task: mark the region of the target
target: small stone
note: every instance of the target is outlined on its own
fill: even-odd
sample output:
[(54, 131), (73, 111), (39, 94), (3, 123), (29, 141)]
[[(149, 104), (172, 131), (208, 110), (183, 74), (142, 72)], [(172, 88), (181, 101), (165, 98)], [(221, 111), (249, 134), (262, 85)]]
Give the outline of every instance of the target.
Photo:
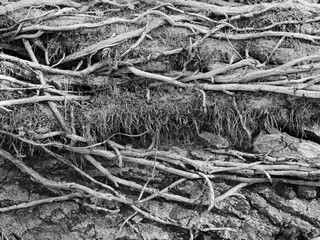
[(173, 147), (170, 147), (169, 151), (176, 154), (180, 155), (184, 157), (188, 157), (188, 151), (185, 149), (180, 148), (176, 146), (171, 146)]
[(208, 132), (203, 132), (199, 134), (199, 136), (203, 142), (207, 147), (211, 147), (219, 149), (228, 148), (230, 145), (228, 140), (219, 135), (210, 133)]
[(299, 186), (297, 191), (299, 196), (306, 199), (313, 199), (317, 196), (317, 192), (315, 187), (309, 186)]

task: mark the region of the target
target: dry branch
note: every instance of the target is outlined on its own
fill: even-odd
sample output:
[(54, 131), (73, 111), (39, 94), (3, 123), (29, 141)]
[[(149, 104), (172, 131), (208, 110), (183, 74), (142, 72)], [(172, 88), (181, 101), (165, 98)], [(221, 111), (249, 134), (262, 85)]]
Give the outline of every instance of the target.
[[(220, 175), (216, 175), (216, 178), (220, 178), (226, 180), (234, 181), (251, 184), (264, 183), (270, 183), (270, 181), (267, 177), (263, 178), (254, 178), (252, 177), (248, 178), (244, 177), (236, 176), (222, 174)], [(272, 178), (272, 182), (274, 183), (277, 182), (281, 182), (295, 185), (310, 186), (316, 187), (320, 187), (320, 181), (296, 180), (284, 178)]]
[(72, 7), (77, 8), (81, 7), (81, 4), (73, 1), (71, 0), (20, 0), (22, 1), (15, 2), (11, 2), (4, 5), (0, 6), (0, 17), (1, 15), (5, 15), (8, 13), (13, 12), (19, 10), (23, 8), (28, 8), (28, 7), (45, 5), (50, 6), (58, 6), (56, 5)]
[[(156, 29), (165, 24), (165, 20), (163, 19), (156, 19), (151, 21), (149, 25), (147, 31), (144, 27), (139, 29), (135, 30), (115, 36), (94, 44), (74, 53), (67, 56), (65, 58), (61, 63), (64, 63), (75, 60), (80, 58), (94, 53), (105, 48), (109, 47), (114, 46), (124, 41), (134, 38), (139, 37), (144, 33), (146, 34)], [(150, 14), (159, 14), (161, 13), (161, 17), (164, 14), (160, 12), (156, 11), (152, 11), (150, 12), (146, 12), (140, 16), (144, 16)], [(172, 21), (178, 21), (184, 18), (180, 16), (178, 16), (171, 20)], [(164, 19), (168, 20), (168, 16)], [(137, 19), (140, 18), (139, 16)], [(133, 20), (136, 21), (136, 19)]]
[(285, 76), (290, 74), (294, 74), (310, 72), (320, 69), (320, 65), (319, 63), (315, 63), (315, 64), (306, 65), (302, 65), (298, 67), (292, 68), (287, 67), (287, 68), (283, 67), (283, 68), (279, 67), (271, 69), (265, 70), (259, 70), (251, 72), (248, 73), (242, 76), (239, 76), (239, 74), (235, 75), (225, 76), (216, 76), (215, 81), (217, 83), (243, 83), (255, 81), (271, 77), (278, 77)]
[(96, 160), (91, 156), (89, 155), (85, 155), (85, 157), (87, 160), (88, 161), (93, 165), (94, 165), (96, 169), (97, 169), (104, 175), (112, 182), (113, 182), (116, 187), (118, 187), (118, 184), (115, 179), (113, 175), (105, 168)]
[(53, 132), (46, 133), (44, 134), (40, 134), (34, 133), (33, 135), (33, 139), (35, 140), (39, 140), (43, 139), (50, 138), (57, 136), (65, 137), (73, 141), (74, 142), (79, 142), (86, 143), (89, 141), (83, 137), (79, 136), (78, 135), (63, 131), (55, 131)]
[(60, 95), (65, 95), (65, 93), (56, 89), (54, 89), (54, 87), (50, 85), (44, 85), (28, 83), (17, 79), (12, 77), (7, 76), (0, 74), (0, 81), (6, 81), (12, 84), (19, 85), (23, 87), (24, 88), (20, 88), (20, 90), (27, 88), (39, 89), (39, 90), (41, 89), (47, 92)]
[(243, 17), (247, 14), (252, 17), (256, 13), (273, 9), (279, 9), (284, 8), (282, 9), (294, 8), (303, 10), (311, 13), (315, 13), (320, 11), (320, 7), (316, 4), (311, 4), (305, 1), (301, 0), (289, 0), (284, 2), (274, 3), (276, 2), (268, 3), (262, 3), (253, 5), (237, 6), (219, 6), (211, 4), (200, 2), (189, 0), (165, 0), (164, 2), (173, 4), (174, 6), (178, 6), (187, 7), (189, 11), (191, 9), (195, 9), (199, 10), (203, 12), (209, 12), (216, 15), (230, 16)]
[(63, 195), (63, 196), (47, 198), (33, 201), (27, 203), (23, 203), (12, 206), (0, 208), (0, 212), (7, 212), (9, 211), (21, 209), (28, 208), (36, 206), (43, 204), (55, 202), (67, 201), (71, 199), (78, 198), (83, 198), (84, 196), (83, 194), (79, 193), (70, 193), (72, 194)]
[(76, 183), (57, 182), (49, 180), (43, 177), (39, 174), (30, 168), (26, 166), (23, 162), (15, 158), (10, 154), (4, 150), (0, 148), (0, 156), (5, 159), (11, 162), (12, 163), (24, 173), (32, 177), (33, 180), (47, 187), (55, 189), (68, 190), (74, 190), (86, 193), (93, 196), (97, 196), (97, 197), (111, 201), (111, 200), (115, 200), (119, 202), (125, 203), (129, 204), (128, 203), (125, 199), (113, 196), (112, 194), (99, 192), (93, 190), (83, 185)]
[(293, 87), (273, 86), (269, 85), (251, 84), (220, 84), (222, 85), (214, 84), (201, 84), (199, 85), (202, 89), (212, 91), (223, 91), (221, 92), (230, 91), (249, 91), (253, 92), (264, 91), (269, 92), (278, 93), (295, 96), (299, 97), (316, 98), (320, 98), (320, 92), (311, 91), (305, 90), (297, 90)]
[[(272, 165), (263, 163), (244, 163), (222, 162), (216, 161), (208, 163), (208, 162), (201, 161), (185, 158), (176, 154), (169, 153), (165, 154), (168, 160), (161, 158), (165, 156), (160, 152), (158, 159), (165, 160), (168, 164), (170, 158), (174, 160), (185, 161), (190, 165), (195, 167), (198, 171), (205, 173), (209, 173), (208, 178), (213, 179), (217, 177), (216, 172), (225, 172), (236, 173), (242, 175), (261, 175), (261, 171), (263, 172), (268, 171), (269, 176), (293, 176), (305, 179), (311, 178), (314, 179), (320, 177), (320, 171), (317, 166), (306, 164), (301, 165), (297, 164), (293, 165), (290, 162), (286, 163), (283, 158), (281, 164), (277, 164), (277, 159), (267, 156), (256, 154), (244, 153), (232, 150), (214, 150), (213, 153), (230, 154), (235, 156), (240, 155), (251, 158), (261, 159), (268, 159), (275, 164)], [(109, 160), (117, 158), (117, 155), (109, 151), (98, 149), (89, 149), (82, 147), (72, 147), (60, 143), (52, 142), (41, 144), (35, 142), (31, 140), (28, 140), (14, 134), (0, 130), (0, 133), (10, 136), (32, 145), (37, 146), (51, 146), (77, 153), (87, 155), (89, 154), (103, 157)], [(167, 166), (153, 159), (149, 160), (143, 158), (123, 156), (123, 161), (140, 165), (147, 166), (175, 175), (185, 178), (192, 179), (200, 179), (199, 175), (187, 169), (183, 170), (178, 169), (173, 166)], [(288, 162), (291, 159), (287, 159)]]
[(25, 60), (15, 57), (11, 56), (6, 54), (0, 53), (0, 60), (7, 61), (20, 65), (25, 68), (29, 69), (31, 68), (54, 74), (69, 75), (77, 77), (82, 77), (82, 74), (79, 72), (69, 70), (65, 70), (57, 69), (44, 65)]
[(227, 6), (219, 6), (211, 4), (200, 2), (188, 0), (189, 1), (181, 0), (165, 0), (164, 2), (166, 3), (170, 3), (176, 6), (186, 7), (190, 9), (199, 9), (199, 10), (207, 12), (208, 11), (213, 14), (225, 16), (230, 15), (238, 15), (243, 14), (249, 12), (252, 8), (253, 7), (248, 8), (248, 6), (243, 6), (239, 7), (237, 6), (233, 7)]
[(118, 7), (122, 8), (125, 7), (129, 8), (133, 8), (133, 6), (139, 4), (139, 1), (130, 1), (126, 2), (126, 1), (123, 3), (118, 3), (114, 1), (104, 0), (98, 0), (97, 2), (96, 0), (94, 4), (100, 3), (104, 3), (109, 5)]
[[(277, 67), (265, 70), (258, 70), (246, 73), (246, 74), (239, 76), (239, 74), (235, 75), (217, 76), (214, 80), (215, 83), (245, 83), (269, 77), (285, 75), (297, 73), (310, 72), (319, 69), (320, 65), (317, 61), (320, 61), (320, 55), (312, 55), (309, 56), (298, 58)], [(221, 70), (222, 74), (229, 66), (224, 67), (207, 73), (203, 73), (192, 76), (185, 78), (190, 80), (197, 79), (202, 79), (219, 74)], [(260, 67), (257, 63), (252, 60), (243, 60), (230, 66), (230, 70), (249, 65)], [(306, 64), (307, 62), (311, 62), (314, 61), (315, 63), (310, 64)], [(302, 64), (299, 66), (295, 65)], [(181, 80), (184, 81), (184, 79)]]
[[(56, 103), (52, 102), (53, 101), (48, 101), (48, 104), (51, 110), (55, 117), (59, 122), (61, 127), (66, 131), (68, 132), (69, 130), (66, 124), (57, 107)], [(23, 38), (23, 42), (26, 49), (29, 54), (29, 55), (33, 62), (39, 64), (39, 63), (36, 57), (28, 40), (24, 39)], [(40, 82), (42, 86), (48, 85), (47, 84), (42, 72), (38, 71), (37, 74)], [(51, 94), (47, 92), (44, 92), (44, 96), (51, 96)]]
[[(242, 163), (225, 162), (213, 161), (211, 168), (206, 164), (201, 168), (203, 161), (199, 161), (191, 159), (187, 159), (181, 156), (167, 152), (157, 152), (159, 160), (166, 158), (178, 161), (185, 160), (192, 165), (197, 166), (206, 171), (209, 169), (216, 169), (208, 175), (199, 172), (200, 175), (205, 178), (210, 187), (211, 196), (208, 201), (203, 201), (199, 199), (190, 199), (166, 192), (171, 188), (186, 180), (180, 179), (161, 191), (155, 189), (140, 185), (132, 181), (125, 180), (114, 176), (113, 179), (118, 184), (132, 188), (142, 190), (152, 195), (141, 201), (143, 202), (157, 197), (161, 197), (166, 199), (193, 205), (196, 204), (206, 205), (210, 210), (213, 204), (226, 198), (234, 194), (240, 189), (250, 184), (266, 182), (271, 179), (261, 177), (262, 172), (268, 171), (268, 176), (273, 175), (281, 175), (281, 178), (272, 178), (273, 182), (285, 182), (293, 184), (316, 186), (320, 185), (317, 182), (305, 180), (294, 180), (283, 178), (286, 176), (295, 176), (305, 178), (311, 177), (313, 179), (319, 176), (320, 171), (307, 164), (294, 165), (284, 162), (278, 164), (276, 160), (270, 157), (257, 154), (244, 153), (237, 151), (230, 151), (223, 150), (218, 153), (225, 154), (240, 155), (251, 158), (261, 158), (270, 159), (269, 163), (275, 164), (266, 164), (266, 162)], [(110, 159), (115, 159), (116, 155), (110, 152), (104, 150), (79, 148), (72, 147), (58, 143), (52, 143), (40, 144), (13, 134), (2, 131), (0, 133), (14, 137), (29, 144), (37, 146), (54, 146), (60, 149), (66, 149), (77, 153), (98, 155)], [(191, 172), (179, 170), (173, 167), (169, 167), (154, 161), (153, 159), (149, 160), (140, 158), (123, 156), (124, 161), (152, 167), (176, 175), (185, 177), (191, 179), (202, 179), (199, 175)], [(209, 181), (221, 178), (238, 182), (242, 182), (221, 195), (214, 198), (213, 202), (213, 188)], [(71, 184), (77, 189), (101, 198), (105, 196), (97, 195), (95, 191), (92, 192), (87, 189), (83, 190), (82, 186)], [(240, 174), (245, 173), (246, 177), (249, 170), (253, 176), (256, 175), (260, 177), (250, 177), (251, 178), (237, 176), (234, 174)], [(154, 157), (155, 152), (151, 153), (146, 152), (145, 154), (137, 152), (138, 156), (150, 157)], [(159, 219), (155, 219), (146, 214), (151, 219), (167, 224), (177, 224)], [(125, 203), (130, 205), (134, 209), (138, 208), (126, 200)], [(2, 157), (8, 158), (5, 152), (0, 152)], [(219, 172), (228, 172), (231, 174), (216, 174)], [(117, 145), (121, 150), (125, 147)], [(19, 168), (24, 168), (18, 164)], [(167, 164), (171, 163), (168, 159)], [(70, 165), (67, 161), (66, 165)], [(117, 193), (116, 195), (122, 199)], [(107, 186), (107, 189), (111, 187)]]
[(210, 203), (208, 207), (207, 212), (210, 212), (213, 207), (214, 207), (215, 199), (213, 186), (211, 181), (208, 177), (208, 176), (202, 173), (199, 173), (199, 175), (203, 177), (209, 188), (209, 195), (208, 200), (209, 198), (209, 203)]
[(187, 82), (202, 79), (209, 79), (214, 82), (215, 81), (213, 77), (214, 77), (217, 75), (221, 74), (240, 68), (248, 66), (254, 67), (257, 63), (257, 62), (251, 59), (245, 59), (234, 64), (230, 65), (217, 69), (210, 71), (206, 73), (202, 73), (184, 78), (180, 79), (181, 82)]
[[(173, 183), (169, 186), (163, 189), (157, 193), (150, 195), (150, 196), (138, 201), (137, 203), (140, 204), (142, 203), (158, 197), (160, 197), (165, 193), (166, 193), (173, 188), (179, 184), (184, 182), (188, 179), (184, 178), (182, 178)], [(144, 189), (146, 189), (145, 187)]]
[[(172, 85), (184, 88), (194, 88), (196, 87), (204, 90), (225, 92), (232, 91), (251, 91), (255, 92), (262, 91), (277, 93), (301, 97), (314, 98), (320, 98), (320, 92), (305, 90), (299, 90), (293, 87), (275, 86), (270, 85), (252, 84), (190, 84), (182, 83), (178, 81), (173, 78), (163, 76), (158, 74), (154, 74), (139, 70), (138, 70), (133, 67), (128, 68), (134, 73), (139, 76), (140, 76), (157, 80), (172, 84)], [(270, 70), (266, 70), (268, 76), (273, 75), (277, 72), (274, 68)], [(276, 69), (284, 74), (287, 71), (280, 68)], [(302, 72), (306, 70), (302, 68), (301, 70), (297, 68), (296, 72)], [(259, 76), (259, 74), (255, 73), (255, 78)]]
[(175, 86), (184, 88), (185, 86), (184, 84), (178, 81), (173, 78), (164, 76), (161, 76), (157, 74), (150, 73), (143, 71), (140, 70), (132, 66), (128, 66), (128, 69), (133, 73), (138, 76), (153, 79), (158, 80)]
[(57, 182), (49, 180), (43, 177), (39, 174), (30, 168), (26, 166), (23, 162), (15, 158), (7, 152), (0, 148), (0, 156), (5, 159), (12, 163), (23, 172), (30, 176), (34, 181), (39, 183), (47, 187), (55, 189), (68, 190), (75, 191), (88, 194), (88, 195), (109, 201), (116, 201), (128, 205), (137, 212), (141, 214), (147, 218), (166, 225), (171, 225), (182, 228), (186, 228), (177, 222), (170, 219), (164, 220), (149, 213), (143, 210), (136, 206), (129, 200), (122, 196), (117, 197), (111, 194), (97, 191), (93, 190), (90, 188), (80, 184), (71, 182), (70, 183), (66, 182)]
[(45, 147), (41, 147), (44, 151), (50, 155), (55, 158), (69, 167), (73, 169), (81, 175), (92, 182), (92, 183), (96, 184), (102, 188), (108, 190), (113, 193), (117, 196), (121, 195), (111, 187), (110, 186), (100, 182), (96, 180), (92, 177), (86, 173), (66, 159), (59, 155), (51, 151)]
[(80, 96), (69, 95), (65, 96), (37, 96), (28, 98), (16, 99), (10, 100), (6, 100), (0, 101), (0, 106), (9, 106), (23, 104), (35, 103), (39, 102), (50, 101), (67, 101), (71, 100), (82, 101), (87, 100), (91, 97), (87, 96)]
[(244, 40), (261, 38), (272, 37), (283, 37), (299, 39), (309, 41), (315, 44), (320, 40), (320, 36), (311, 35), (307, 34), (299, 33), (285, 32), (267, 31), (265, 32), (254, 33), (238, 34), (234, 34), (216, 33), (212, 35), (211, 36), (211, 37), (219, 39), (232, 40)]
[[(34, 24), (30, 26), (23, 27), (19, 32), (20, 34), (22, 33), (38, 31), (47, 32), (55, 32), (72, 31), (82, 29), (89, 29), (102, 27), (108, 25), (119, 23), (136, 23), (146, 15), (151, 13), (146, 12), (133, 19), (121, 18), (117, 17), (111, 18), (108, 19), (100, 22), (94, 23), (82, 23), (69, 25), (61, 26), (54, 26), (39, 24)], [(15, 31), (11, 31), (1, 35), (3, 38), (11, 36), (15, 33)], [(17, 36), (20, 38), (21, 38), (21, 36)], [(16, 40), (18, 38), (16, 37), (15, 37)]]

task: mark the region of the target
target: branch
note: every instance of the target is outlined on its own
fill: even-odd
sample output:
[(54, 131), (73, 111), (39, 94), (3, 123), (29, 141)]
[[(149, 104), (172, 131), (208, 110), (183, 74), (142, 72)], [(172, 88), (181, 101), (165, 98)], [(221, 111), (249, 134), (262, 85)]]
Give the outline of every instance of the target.
[(112, 194), (99, 192), (93, 190), (85, 186), (81, 185), (77, 183), (59, 182), (52, 181), (43, 177), (39, 174), (30, 168), (26, 166), (23, 162), (15, 158), (10, 154), (4, 150), (0, 148), (0, 156), (5, 159), (11, 162), (12, 163), (23, 172), (32, 177), (33, 180), (47, 187), (56, 189), (67, 190), (74, 190), (86, 193), (93, 196), (96, 196), (103, 199), (110, 200), (108, 201), (116, 200), (116, 201), (128, 204), (129, 202), (125, 199), (113, 196)]
[[(217, 5), (200, 2), (189, 0), (165, 0), (164, 3), (170, 3), (176, 6), (188, 7), (187, 8), (200, 10), (200, 11), (217, 15), (228, 16), (235, 16), (236, 19), (246, 17), (254, 17), (258, 13), (264, 12), (273, 9), (286, 9), (290, 8), (290, 9), (294, 8), (314, 13), (320, 12), (320, 8), (318, 4), (311, 4), (302, 0), (290, 0), (283, 2), (275, 3), (277, 2), (267, 3), (262, 3), (253, 5), (235, 6), (217, 6)], [(233, 18), (230, 19), (233, 20)]]
[(97, 169), (111, 181), (115, 184), (116, 187), (118, 187), (118, 185), (117, 181), (116, 181), (114, 176), (105, 168), (96, 160), (92, 157), (92, 156), (88, 155), (83, 156)]
[(304, 90), (296, 90), (292, 87), (274, 86), (267, 85), (253, 84), (223, 84), (219, 85), (217, 84), (200, 84), (198, 86), (205, 90), (218, 91), (223, 91), (221, 92), (230, 91), (250, 91), (254, 92), (263, 91), (277, 93), (301, 97), (314, 98), (320, 98), (320, 92)]
[(116, 195), (117, 196), (121, 195), (111, 187), (110, 186), (100, 182), (96, 180), (92, 177), (86, 173), (66, 159), (65, 159), (61, 156), (51, 151), (45, 147), (41, 147), (44, 151), (69, 167), (73, 169), (81, 175), (87, 179), (101, 187), (110, 191)]
[(63, 195), (63, 196), (47, 198), (33, 201), (31, 202), (18, 204), (13, 206), (6, 207), (0, 208), (0, 212), (7, 212), (9, 211), (21, 209), (28, 208), (48, 203), (65, 201), (76, 198), (83, 198), (84, 196), (83, 194), (79, 193), (70, 193), (72, 194)]
[(128, 69), (133, 73), (138, 76), (147, 78), (152, 79), (153, 79), (167, 83), (175, 86), (185, 88), (185, 85), (182, 83), (178, 81), (173, 78), (160, 75), (147, 72), (140, 70), (132, 66), (128, 66)]
[[(79, 51), (69, 55), (65, 57), (65, 59), (60, 63), (64, 63), (75, 60), (88, 55), (95, 53), (100, 50), (105, 48), (119, 44), (124, 41), (134, 38), (139, 37), (144, 33), (146, 34), (156, 29), (165, 24), (165, 20), (163, 19), (158, 19), (150, 22), (150, 24), (146, 30), (145, 27), (135, 30), (118, 35), (99, 42), (91, 45)], [(179, 16), (174, 19), (172, 19), (167, 15), (159, 11), (148, 11), (143, 14), (139, 17), (144, 16), (150, 14), (158, 14), (162, 16), (164, 15), (168, 16), (165, 19), (169, 21), (168, 18), (172, 21), (177, 21), (183, 18), (184, 17)]]
[[(50, 85), (45, 85), (28, 83), (17, 79), (9, 76), (7, 76), (0, 74), (0, 82), (1, 80), (5, 81), (10, 82), (10, 83), (22, 86), (25, 88), (28, 88), (41, 89), (47, 92), (64, 96), (66, 94), (56, 89), (54, 89), (54, 87)], [(22, 90), (21, 87), (20, 90)]]
[(210, 212), (213, 207), (214, 207), (215, 199), (213, 186), (211, 181), (208, 177), (208, 176), (203, 173), (199, 172), (198, 174), (204, 178), (206, 183), (207, 183), (209, 190), (209, 198), (208, 196), (209, 205), (207, 211), (208, 212)]
[(202, 79), (211, 79), (215, 76), (219, 74), (222, 74), (235, 69), (244, 67), (249, 66), (255, 66), (257, 62), (251, 59), (244, 59), (246, 60), (242, 60), (234, 64), (219, 68), (205, 73), (201, 73), (196, 75), (191, 76), (180, 79), (181, 82), (187, 82)]
[(71, 7), (78, 8), (82, 6), (80, 3), (75, 2), (71, 0), (20, 0), (22, 1), (14, 2), (9, 2), (8, 4), (1, 6), (0, 7), (0, 16), (8, 14), (9, 12), (13, 12), (21, 9), (30, 7), (35, 6), (43, 5), (54, 6), (58, 5), (63, 6), (67, 6)]
[[(60, 113), (55, 103), (51, 101), (48, 101), (48, 104), (51, 110), (55, 117), (58, 121), (63, 129), (68, 132), (71, 132), (68, 128), (64, 119)], [(26, 49), (29, 54), (29, 55), (33, 62), (39, 64), (39, 63), (36, 57), (28, 40), (24, 39), (23, 38), (23, 42)], [(46, 81), (44, 77), (42, 72), (38, 71), (37, 74), (41, 84), (44, 86), (46, 85)], [(47, 92), (44, 92), (44, 95), (47, 96), (51, 96), (51, 94)]]
[(55, 74), (69, 75), (77, 77), (82, 77), (82, 74), (79, 72), (68, 70), (63, 70), (57, 69), (44, 65), (21, 59), (16, 57), (11, 56), (6, 54), (0, 53), (0, 60), (2, 60), (12, 62), (19, 65), (22, 65), (23, 67), (28, 69), (31, 68)]
[(35, 103), (39, 102), (48, 101), (61, 101), (76, 100), (80, 101), (89, 100), (90, 98), (90, 96), (80, 96), (69, 95), (65, 96), (37, 96), (28, 98), (16, 99), (10, 100), (6, 100), (0, 101), (0, 106), (9, 106), (23, 104)]
[(217, 33), (210, 36), (217, 39), (234, 40), (244, 40), (261, 38), (272, 37), (283, 37), (294, 38), (309, 41), (315, 44), (320, 40), (320, 36), (311, 35), (307, 34), (290, 32), (281, 32), (271, 31), (267, 31), (265, 32), (253, 33), (239, 34), (235, 34)]

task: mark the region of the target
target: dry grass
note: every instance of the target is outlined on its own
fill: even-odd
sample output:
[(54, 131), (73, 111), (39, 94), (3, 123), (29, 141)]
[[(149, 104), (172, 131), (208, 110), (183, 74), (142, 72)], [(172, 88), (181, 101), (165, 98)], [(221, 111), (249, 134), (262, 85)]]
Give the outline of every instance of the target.
[[(232, 103), (232, 98), (222, 93), (207, 93), (207, 100), (208, 111), (206, 115), (201, 109), (202, 97), (198, 91), (190, 89), (182, 92), (171, 86), (151, 90), (151, 102), (147, 103), (145, 90), (150, 81), (133, 79), (129, 82), (120, 86), (115, 86), (107, 90), (94, 92), (90, 103), (83, 105), (77, 105), (71, 102), (59, 108), (69, 126), (71, 122), (71, 109), (74, 108), (74, 118), (76, 134), (90, 138), (94, 142), (100, 142), (110, 137), (114, 140), (124, 144), (132, 143), (137, 147), (146, 147), (150, 145), (152, 139), (159, 130), (160, 143), (165, 145), (172, 144), (189, 144), (197, 141), (198, 137), (195, 124), (199, 127), (200, 131), (208, 131), (226, 137), (235, 148), (246, 149), (250, 148), (251, 144), (240, 123), (239, 117)], [(318, 121), (318, 111), (320, 104), (316, 100), (291, 97), (276, 94), (256, 93), (237, 93), (236, 97), (238, 106), (245, 124), (255, 135), (260, 131), (271, 131), (275, 128), (281, 129), (285, 128), (297, 135), (302, 135), (304, 126), (310, 126)], [(24, 137), (32, 138), (34, 133), (42, 133), (60, 130), (58, 122), (50, 118), (43, 105), (37, 104), (10, 107), (12, 112), (2, 112), (0, 116), (0, 129), (17, 133)], [(19, 92), (1, 91), (0, 100), (32, 96), (27, 91)], [(138, 137), (128, 137), (121, 134), (138, 135), (142, 133), (146, 133)], [(1, 143), (11, 143), (3, 138)]]
[[(216, 94), (212, 93), (207, 96), (208, 106), (208, 113), (204, 114), (201, 110), (201, 97), (198, 92), (192, 91), (181, 93), (172, 88), (169, 90), (160, 90), (156, 92), (152, 92), (152, 99), (151, 103), (146, 103), (145, 95), (143, 91), (133, 93), (119, 89), (102, 93), (96, 95), (92, 104), (77, 113), (78, 125), (78, 130), (85, 129), (87, 134), (90, 133), (91, 137), (97, 141), (102, 141), (116, 133), (131, 134), (140, 134), (147, 131), (149, 133), (134, 140), (136, 144), (146, 146), (150, 143), (152, 136), (160, 129), (160, 141), (164, 144), (182, 144), (197, 141), (198, 137), (195, 124), (197, 124), (201, 131), (207, 131), (221, 135), (229, 139), (234, 147), (239, 148), (246, 148), (250, 147), (247, 137), (239, 121), (239, 117), (232, 104), (232, 99), (222, 94)], [(269, 94), (247, 94), (237, 94), (237, 100), (240, 111), (243, 116), (246, 126), (254, 133), (261, 131), (270, 131), (274, 128), (281, 128), (288, 127), (299, 133), (303, 132), (303, 127), (311, 124), (312, 115), (316, 114), (319, 105), (316, 101), (300, 99), (289, 97), (285, 98), (281, 95)], [(266, 97), (271, 100), (269, 104), (260, 108), (252, 108), (248, 103), (250, 99), (257, 97)], [(118, 141), (128, 143), (128, 138), (124, 137), (116, 136)]]

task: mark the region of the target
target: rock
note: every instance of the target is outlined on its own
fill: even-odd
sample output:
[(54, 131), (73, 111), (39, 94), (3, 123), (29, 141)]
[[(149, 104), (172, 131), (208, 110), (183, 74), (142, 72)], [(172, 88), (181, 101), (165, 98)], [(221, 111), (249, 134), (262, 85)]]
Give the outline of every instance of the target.
[(251, 204), (260, 212), (267, 216), (271, 219), (274, 224), (278, 226), (287, 226), (289, 223), (293, 225), (298, 227), (302, 235), (309, 239), (313, 237), (319, 236), (320, 232), (320, 203), (319, 199), (306, 200), (304, 199), (296, 198), (289, 200), (279, 196), (273, 188), (264, 186), (259, 186), (255, 188), (259, 194), (255, 193), (255, 194), (249, 192), (250, 196)]
[[(285, 46), (285, 44), (281, 44), (274, 52), (274, 47), (278, 44), (277, 40), (260, 39), (251, 44), (249, 51), (249, 55), (262, 62), (266, 61), (269, 55), (270, 56), (269, 63), (279, 64), (283, 64), (298, 58), (302, 57), (307, 54), (307, 55), (319, 51), (319, 46), (310, 46), (310, 44), (301, 43), (294, 46)], [(304, 31), (310, 32), (310, 26), (306, 26)], [(273, 54), (270, 53), (273, 52)]]
[(273, 133), (271, 134), (259, 135), (254, 142), (254, 147), (253, 151), (257, 153), (265, 154), (269, 154), (270, 156), (277, 157), (300, 158), (316, 158), (320, 156), (320, 145), (311, 141), (299, 139), (291, 136), (285, 133)]
[(177, 186), (176, 185), (176, 189), (180, 195), (188, 197), (192, 199), (196, 199), (200, 197), (201, 197), (202, 191), (202, 186), (201, 182), (197, 181), (187, 181), (182, 183)]
[(199, 217), (198, 212), (194, 211), (187, 210), (178, 205), (172, 205), (174, 206), (170, 212), (169, 217), (169, 218), (181, 223), (182, 224), (185, 226), (188, 226), (190, 219), (198, 219)]
[(208, 132), (203, 132), (199, 134), (199, 136), (205, 146), (209, 147), (218, 148), (216, 149), (228, 148), (230, 145), (228, 140), (219, 135), (210, 133)]
[(219, 40), (208, 38), (203, 41), (203, 42), (200, 49), (200, 54), (202, 53), (208, 56), (212, 56), (211, 62), (209, 59), (208, 62), (208, 69), (212, 69), (213, 68), (209, 66), (217, 62), (217, 61), (229, 64), (231, 62), (235, 62), (241, 60), (239, 56), (239, 54), (236, 49), (237, 49), (238, 43), (232, 41), (232, 45), (228, 42), (221, 40)]
[(317, 196), (317, 192), (316, 187), (308, 186), (298, 186), (298, 191), (297, 191), (299, 196), (306, 199), (313, 199)]
[(291, 200), (296, 198), (296, 193), (293, 189), (293, 188), (282, 182), (278, 182), (280, 183), (276, 183), (274, 187), (276, 192), (281, 196), (286, 199)]
[(297, 238), (300, 234), (300, 230), (296, 227), (292, 225), (290, 225), (286, 227), (282, 229), (281, 229), (280, 233), (276, 236), (276, 240), (290, 240), (297, 239)]
[[(142, 239), (150, 240), (169, 240), (174, 239), (174, 235), (167, 231), (166, 231), (159, 226), (156, 226), (152, 224), (147, 224), (143, 225), (139, 228), (143, 237)], [(142, 238), (134, 238), (135, 239), (140, 239)], [(128, 238), (128, 239), (132, 239), (132, 238)]]
[(219, 202), (215, 204), (215, 207), (221, 211), (232, 214), (232, 215), (236, 216), (240, 219), (242, 218), (246, 218), (250, 213), (251, 209), (251, 206), (249, 202), (246, 198), (241, 196), (242, 195), (238, 195), (236, 196), (230, 197)]
[(29, 192), (26, 190), (17, 185), (4, 185), (0, 190), (0, 202), (4, 200), (14, 202), (21, 203), (19, 202), (24, 202), (29, 200)]

